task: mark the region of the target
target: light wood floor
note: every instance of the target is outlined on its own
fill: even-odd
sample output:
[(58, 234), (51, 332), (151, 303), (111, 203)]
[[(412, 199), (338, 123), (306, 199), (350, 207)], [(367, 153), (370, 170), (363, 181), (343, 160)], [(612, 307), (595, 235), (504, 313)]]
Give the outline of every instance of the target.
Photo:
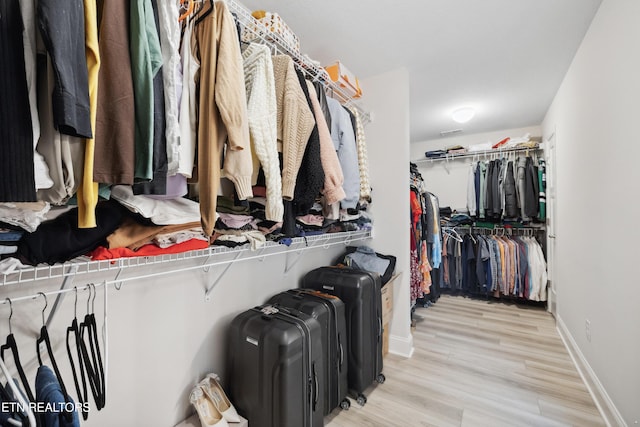
[(368, 402), (362, 408), (353, 401), (349, 411), (336, 410), (325, 420), (328, 427), (367, 426), (485, 426), (489, 427), (508, 426), (605, 426), (604, 422), (570, 358), (556, 330), (552, 316), (542, 309), (469, 299), (461, 297), (444, 296), (431, 308), (417, 308), (416, 315), (423, 317), (414, 330), (414, 355), (410, 360), (389, 354), (384, 361), (385, 383), (367, 391)]

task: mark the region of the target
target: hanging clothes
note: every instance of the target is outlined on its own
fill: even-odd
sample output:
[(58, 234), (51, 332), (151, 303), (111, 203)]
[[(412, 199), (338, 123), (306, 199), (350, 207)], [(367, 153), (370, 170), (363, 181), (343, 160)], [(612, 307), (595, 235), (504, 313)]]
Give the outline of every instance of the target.
[[(85, 49), (88, 78), (90, 117), (91, 135), (95, 135), (98, 89), (98, 77), (100, 66), (100, 60), (98, 40), (97, 5), (95, 1), (89, 0), (84, 0)], [(78, 228), (91, 228), (96, 227), (95, 209), (98, 201), (98, 183), (93, 181), (93, 174), (95, 147), (95, 142), (93, 138), (85, 138), (84, 143), (84, 154), (82, 174), (77, 192), (78, 214)]]
[(109, 0), (99, 2), (102, 8), (97, 16), (101, 17), (99, 35), (99, 44), (101, 63), (98, 80), (98, 96), (95, 138), (95, 152), (93, 178), (95, 182), (111, 184), (134, 184), (135, 111), (134, 96), (129, 44), (129, 0)]
[(344, 184), (343, 186), (346, 196), (341, 202), (341, 209), (352, 209), (356, 207), (360, 198), (360, 177), (356, 139), (349, 114), (338, 101), (328, 97), (327, 99), (332, 119), (332, 124), (331, 133), (335, 149), (337, 151), (344, 177)]
[(52, 0), (39, 0), (37, 4), (38, 24), (44, 45), (51, 58), (55, 80), (54, 89), (51, 95), (50, 101), (53, 107), (53, 122), (55, 127), (60, 133), (81, 138), (89, 138), (93, 137), (91, 122), (89, 91), (89, 79), (86, 65), (85, 42), (85, 29), (84, 8), (82, 0), (74, 0), (62, 3)]
[(276, 90), (278, 148), (283, 157), (282, 172), (282, 191), (284, 200), (293, 200), (297, 175), (310, 136), (313, 130), (315, 122), (312, 112), (308, 105), (304, 94), (297, 78), (292, 59), (285, 55), (277, 55), (272, 57), (274, 70), (274, 77)]
[[(167, 147), (165, 117), (164, 74), (164, 69), (162, 66), (154, 73), (152, 81), (152, 110), (151, 157), (151, 179), (143, 178), (134, 183), (133, 188), (134, 194), (163, 195), (167, 195)], [(155, 31), (155, 39), (159, 40), (160, 36), (159, 31), (159, 20), (157, 4), (157, 0), (151, 0), (153, 25), (148, 26), (147, 31)], [(151, 38), (151, 33), (146, 35)]]
[(366, 139), (362, 119), (358, 110), (353, 108), (349, 111), (354, 115), (356, 124), (355, 127), (358, 158), (358, 163), (360, 178), (360, 203), (362, 204), (371, 202), (371, 189), (369, 177), (368, 161), (368, 157), (366, 143)]
[(130, 41), (129, 46), (131, 54), (131, 61), (133, 81), (135, 106), (135, 178), (142, 180), (153, 180), (154, 94), (154, 78), (162, 66), (162, 58), (159, 38), (157, 32), (151, 0), (130, 1)]
[[(200, 22), (196, 24), (192, 34), (192, 44), (195, 48), (195, 57), (200, 63), (200, 70), (196, 84), (200, 87), (198, 113), (197, 136), (197, 172), (199, 187), (199, 196), (203, 230), (208, 236), (213, 233), (216, 217), (216, 199), (222, 173), (233, 182), (239, 199), (244, 200), (252, 196), (251, 181), (252, 167), (245, 87), (242, 60), (235, 24), (225, 2), (216, 2), (214, 10), (204, 16)], [(220, 156), (224, 149), (224, 160)], [(195, 23), (199, 19), (196, 14)]]
[(546, 286), (547, 278), (545, 257), (540, 245), (533, 237), (502, 236), (468, 233), (468, 229), (460, 229), (459, 233), (464, 233), (463, 241), (459, 242), (451, 236), (444, 235), (443, 248), (444, 279), (442, 286), (453, 290), (462, 291), (475, 295), (491, 295), (495, 297), (507, 297), (522, 298), (534, 301), (546, 301), (547, 297)]
[(2, 1), (0, 8), (0, 74), (0, 148), (3, 154), (0, 159), (0, 201), (36, 201), (36, 196), (33, 147), (33, 132), (29, 100), (29, 93), (26, 76), (23, 37), (23, 23), (19, 0)]
[(544, 159), (539, 159), (538, 163), (539, 193), (539, 212), (538, 219), (544, 222), (546, 218), (546, 164)]
[(273, 65), (269, 48), (263, 45), (252, 43), (242, 51), (247, 102), (248, 121), (252, 146), (252, 151), (255, 155), (252, 183), (257, 181), (258, 173), (261, 165), (265, 177), (266, 195), (266, 201), (265, 212), (267, 220), (278, 222), (283, 221), (284, 208), (282, 198), (282, 181), (279, 166), (276, 117), (277, 111)]

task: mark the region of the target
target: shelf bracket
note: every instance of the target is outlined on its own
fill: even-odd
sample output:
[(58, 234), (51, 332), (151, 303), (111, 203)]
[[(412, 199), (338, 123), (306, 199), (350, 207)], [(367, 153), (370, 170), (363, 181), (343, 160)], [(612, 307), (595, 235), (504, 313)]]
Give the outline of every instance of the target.
[[(207, 288), (205, 292), (205, 301), (208, 302), (211, 300), (211, 294), (213, 290), (220, 281), (225, 275), (234, 262), (238, 260), (243, 253), (242, 251), (239, 251), (233, 259), (227, 262), (225, 267), (210, 287)], [(209, 266), (205, 266), (206, 270), (204, 271), (208, 271)]]
[(285, 275), (289, 273), (289, 272), (302, 258), (302, 252), (304, 252), (301, 249), (294, 252), (297, 256), (297, 258), (291, 263), (288, 262), (290, 253), (293, 253), (291, 252), (287, 252), (286, 255), (286, 263), (284, 273)]
[(119, 278), (124, 269), (124, 266), (121, 265), (121, 266), (113, 280), (114, 284), (114, 288), (119, 291), (122, 287), (123, 281), (118, 281)]
[[(64, 298), (66, 294), (62, 292), (57, 294), (56, 299), (54, 303), (47, 319), (46, 324), (47, 328), (49, 327), (57, 311), (59, 306)], [(71, 265), (69, 268), (60, 288), (61, 291), (65, 289), (73, 283), (74, 277), (78, 269), (77, 265)]]

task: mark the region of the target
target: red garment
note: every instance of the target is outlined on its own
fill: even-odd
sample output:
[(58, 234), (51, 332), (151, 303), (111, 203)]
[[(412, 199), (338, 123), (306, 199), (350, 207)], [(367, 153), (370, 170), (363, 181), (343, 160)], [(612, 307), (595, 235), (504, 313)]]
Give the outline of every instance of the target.
[(127, 248), (119, 248), (109, 249), (101, 246), (97, 248), (89, 254), (92, 260), (102, 260), (131, 257), (153, 256), (180, 253), (195, 250), (205, 249), (209, 247), (209, 242), (196, 239), (192, 239), (185, 242), (173, 245), (167, 248), (163, 249), (153, 244), (149, 244), (142, 246), (138, 251), (133, 251)]
[(422, 215), (422, 207), (417, 195), (415, 192), (410, 190), (410, 203), (413, 223), (414, 229), (416, 225), (420, 220), (420, 216)]

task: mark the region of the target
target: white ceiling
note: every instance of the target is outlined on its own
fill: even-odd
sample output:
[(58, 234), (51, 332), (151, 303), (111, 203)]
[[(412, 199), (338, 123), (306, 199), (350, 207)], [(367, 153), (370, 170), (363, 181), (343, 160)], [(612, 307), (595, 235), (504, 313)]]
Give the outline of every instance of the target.
[[(467, 134), (507, 129), (540, 124), (601, 1), (601, 0), (433, 0), (414, 1), (326, 0), (321, 2), (308, 0), (239, 0), (251, 10), (261, 9), (279, 13), (300, 39), (302, 52), (325, 65), (339, 59), (361, 79), (406, 66), (410, 74), (411, 112), (411, 142), (440, 138), (440, 132), (460, 128)], [(465, 105), (475, 106), (477, 112), (474, 119), (462, 126), (452, 121), (449, 114), (456, 108)], [(363, 86), (363, 102), (366, 108), (366, 86)]]

